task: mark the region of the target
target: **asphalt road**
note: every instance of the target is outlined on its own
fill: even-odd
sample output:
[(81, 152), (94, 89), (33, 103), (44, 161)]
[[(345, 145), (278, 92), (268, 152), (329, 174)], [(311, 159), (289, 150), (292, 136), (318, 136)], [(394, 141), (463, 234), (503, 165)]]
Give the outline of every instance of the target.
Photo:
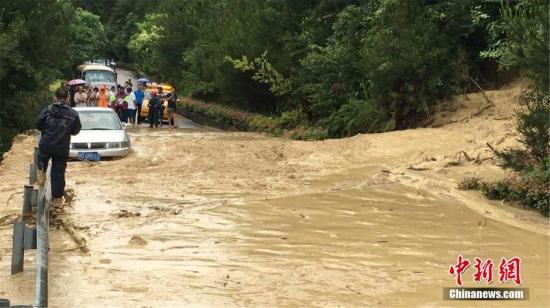
[(134, 87), (135, 88), (137, 84), (137, 80), (136, 76), (134, 72), (119, 68), (116, 69), (117, 75), (117, 84), (122, 84), (129, 79), (131, 80)]

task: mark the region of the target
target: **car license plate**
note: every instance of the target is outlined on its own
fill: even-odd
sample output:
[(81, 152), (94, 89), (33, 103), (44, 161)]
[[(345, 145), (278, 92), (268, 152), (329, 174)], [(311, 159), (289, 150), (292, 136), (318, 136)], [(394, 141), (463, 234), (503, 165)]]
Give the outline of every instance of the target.
[(99, 161), (100, 159), (101, 158), (99, 153), (95, 152), (79, 152), (78, 155), (78, 159), (86, 161)]

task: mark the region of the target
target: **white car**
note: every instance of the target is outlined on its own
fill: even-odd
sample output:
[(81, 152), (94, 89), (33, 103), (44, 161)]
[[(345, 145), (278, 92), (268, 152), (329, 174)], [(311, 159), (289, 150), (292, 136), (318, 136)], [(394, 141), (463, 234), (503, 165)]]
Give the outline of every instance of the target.
[(130, 139), (123, 125), (115, 111), (109, 108), (91, 107), (80, 107), (74, 109), (79, 115), (82, 126), (81, 131), (76, 136), (72, 136), (71, 140), (69, 157), (85, 160), (98, 160), (102, 157), (124, 156), (128, 154), (130, 150)]

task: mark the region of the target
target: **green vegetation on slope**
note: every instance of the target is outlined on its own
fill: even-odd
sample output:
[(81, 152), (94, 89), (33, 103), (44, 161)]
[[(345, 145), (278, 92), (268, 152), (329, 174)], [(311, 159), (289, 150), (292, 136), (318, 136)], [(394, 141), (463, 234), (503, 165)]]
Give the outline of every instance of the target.
[(514, 170), (512, 176), (505, 180), (492, 183), (480, 183), (475, 180), (467, 180), (463, 183), (462, 188), (480, 188), (485, 196), (491, 199), (516, 201), (523, 205), (537, 210), (545, 216), (549, 216), (550, 212), (550, 103), (549, 80), (550, 76), (549, 49), (549, 39), (550, 21), (548, 0), (536, 0), (514, 7), (503, 6), (503, 22), (509, 38), (507, 45), (506, 57), (501, 58), (503, 66), (510, 64), (512, 59), (522, 72), (533, 81), (534, 86), (524, 92), (523, 99), (526, 109), (517, 112), (517, 129), (520, 134), (524, 149), (509, 149), (502, 151), (494, 150), (504, 168)]
[[(212, 0), (190, 1), (162, 0), (155, 11), (147, 14), (138, 25), (139, 30), (128, 43), (130, 54), (148, 75), (177, 84), (179, 92), (199, 98), (213, 99), (249, 111), (278, 117), (285, 112), (300, 112), (301, 125), (326, 128), (329, 137), (343, 137), (365, 132), (376, 132), (417, 126), (433, 112), (435, 106), (454, 95), (469, 90), (472, 78), (485, 87), (492, 87), (524, 63), (510, 51), (514, 47), (501, 12), (501, 4), (495, 1), (475, 0), (454, 1), (336, 0), (299, 1)], [(517, 1), (514, 7), (531, 7), (533, 1)]]

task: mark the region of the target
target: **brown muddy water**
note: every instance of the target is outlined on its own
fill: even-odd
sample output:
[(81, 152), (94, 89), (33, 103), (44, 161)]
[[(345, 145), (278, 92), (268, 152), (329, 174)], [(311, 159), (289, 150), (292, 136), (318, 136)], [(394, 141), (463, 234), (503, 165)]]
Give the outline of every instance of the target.
[[(460, 151), (486, 153), (480, 146), (490, 140), (503, 138), (500, 131), (510, 124), (495, 120), (493, 133), (482, 132), (476, 125), (487, 125), (487, 118), (478, 122), (437, 129), (423, 129), (320, 142), (297, 142), (249, 133), (233, 133), (184, 128), (173, 132), (141, 128), (130, 131), (134, 150), (127, 158), (92, 163), (72, 162), (68, 169), (68, 187), (75, 190), (77, 199), (68, 215), (88, 242), (89, 255), (81, 254), (63, 230), (52, 230), (50, 253), (50, 307), (396, 307), (482, 307), (491, 306), (550, 307), (549, 246), (548, 221), (532, 212), (516, 209), (483, 199), (478, 193), (456, 191), (456, 180), (467, 174), (498, 174), (493, 163), (444, 167)], [(522, 286), (530, 289), (530, 300), (513, 302), (443, 301), (443, 288), (455, 286), (454, 278), (448, 273), (449, 266), (456, 263), (459, 254), (473, 262), (475, 257), (490, 258), (496, 263), (492, 287), (514, 287), (498, 282), (498, 263), (501, 258), (521, 257)], [(32, 154), (33, 137), (19, 137), (0, 168), (0, 216), (18, 212), (21, 196), (14, 194), (22, 187)], [(34, 253), (28, 254), (24, 273), (10, 277), (11, 226), (0, 226), (0, 296), (19, 304), (32, 303), (34, 288)], [(488, 286), (473, 283), (473, 263), (463, 276), (466, 286)], [(410, 171), (407, 167), (420, 161), (427, 171)]]

